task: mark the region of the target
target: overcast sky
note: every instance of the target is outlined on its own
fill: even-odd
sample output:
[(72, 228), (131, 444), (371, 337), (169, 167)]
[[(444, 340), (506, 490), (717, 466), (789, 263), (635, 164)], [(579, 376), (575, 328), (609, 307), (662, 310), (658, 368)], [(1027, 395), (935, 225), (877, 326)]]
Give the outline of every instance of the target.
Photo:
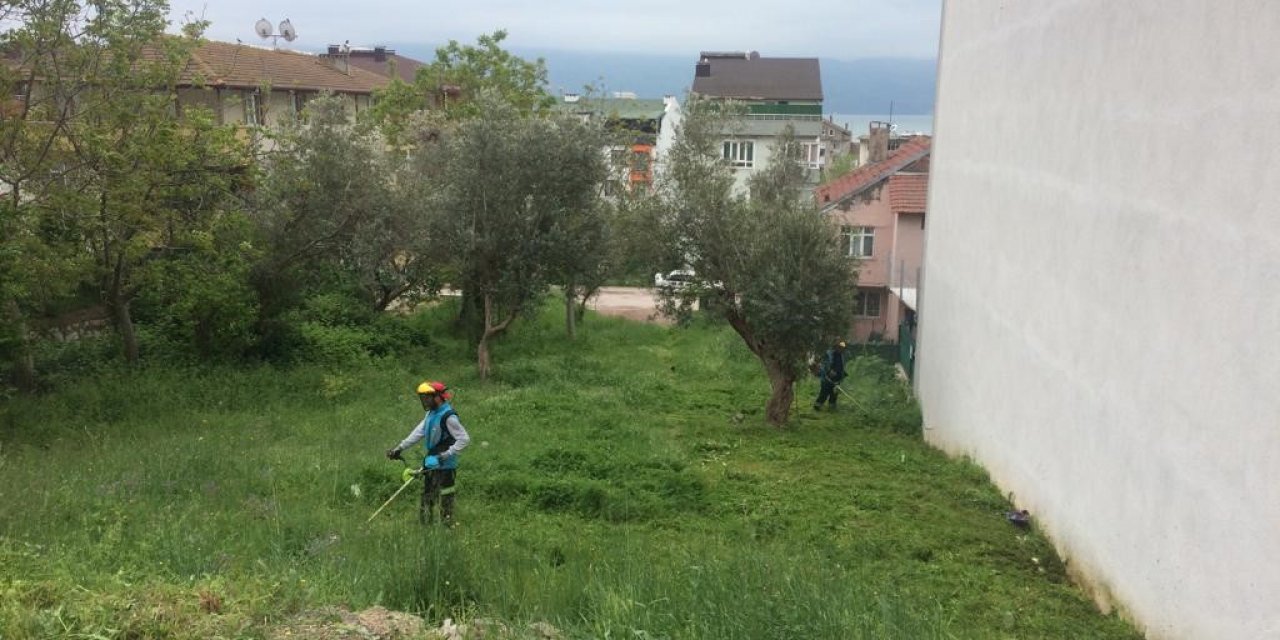
[(473, 43), (477, 35), (505, 28), (512, 47), (597, 51), (613, 51), (692, 56), (701, 50), (757, 50), (768, 56), (813, 56), (836, 59), (875, 57), (931, 57), (936, 54), (941, 0), (819, 0), (815, 2), (784, 2), (777, 0), (648, 0), (637, 2), (610, 0), (482, 0), (443, 2), (439, 0), (379, 0), (371, 2), (326, 0), (171, 0), (175, 22), (189, 12), (213, 22), (207, 37), (220, 40), (258, 42), (252, 26), (261, 17), (276, 23), (288, 17), (300, 35), (290, 48), (312, 50), (349, 40), (353, 46), (383, 43), (442, 43), (450, 39)]

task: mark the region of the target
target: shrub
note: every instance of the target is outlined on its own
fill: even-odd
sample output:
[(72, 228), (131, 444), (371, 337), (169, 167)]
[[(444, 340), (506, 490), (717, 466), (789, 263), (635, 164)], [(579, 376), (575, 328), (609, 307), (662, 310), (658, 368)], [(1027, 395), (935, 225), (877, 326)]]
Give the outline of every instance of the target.
[(300, 348), (295, 360), (323, 364), (342, 364), (362, 362), (370, 358), (370, 344), (374, 341), (368, 328), (328, 325), (318, 322), (307, 321), (301, 323), (298, 327), (301, 339)]

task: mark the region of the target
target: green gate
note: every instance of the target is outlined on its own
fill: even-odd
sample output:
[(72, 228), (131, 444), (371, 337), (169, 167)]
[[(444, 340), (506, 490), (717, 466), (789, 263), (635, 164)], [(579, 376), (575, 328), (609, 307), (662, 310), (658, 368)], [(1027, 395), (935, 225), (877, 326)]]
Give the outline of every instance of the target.
[(913, 376), (915, 353), (915, 338), (914, 327), (904, 322), (899, 324), (898, 337), (898, 360), (909, 378), (913, 380)]

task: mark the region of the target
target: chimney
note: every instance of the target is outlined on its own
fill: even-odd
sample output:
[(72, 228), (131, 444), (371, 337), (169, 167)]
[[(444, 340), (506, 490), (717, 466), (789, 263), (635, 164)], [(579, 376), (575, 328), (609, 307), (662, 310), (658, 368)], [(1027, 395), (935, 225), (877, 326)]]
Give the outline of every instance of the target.
[(326, 54), (320, 54), (319, 58), (327, 65), (344, 74), (349, 74), (349, 48), (345, 45), (328, 45)]
[(345, 74), (350, 74), (348, 56), (340, 54), (334, 55), (325, 54), (320, 56), (325, 64), (338, 71)]
[(887, 157), (890, 137), (890, 123), (877, 121), (870, 122), (869, 141), (869, 155), (868, 162), (873, 163), (882, 161)]
[(695, 77), (710, 77), (711, 73), (710, 62), (704, 59), (698, 62), (695, 69)]
[(379, 45), (374, 47), (374, 62), (384, 62), (387, 60), (387, 56), (388, 52), (386, 46)]

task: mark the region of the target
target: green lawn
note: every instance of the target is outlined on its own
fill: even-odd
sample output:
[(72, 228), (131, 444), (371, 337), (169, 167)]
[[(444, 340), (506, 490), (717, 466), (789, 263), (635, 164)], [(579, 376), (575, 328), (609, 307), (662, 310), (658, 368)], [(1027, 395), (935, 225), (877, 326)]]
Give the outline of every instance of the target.
[[(86, 377), (47, 396), (0, 403), (0, 637), (256, 637), (299, 612), (332, 604), (360, 608), (376, 604), (439, 619), (498, 618), (517, 625), (542, 620), (580, 638), (1138, 638), (1129, 624), (1096, 612), (1043, 537), (1014, 528), (1002, 518), (1008, 505), (978, 466), (943, 457), (908, 427), (916, 411), (887, 366), (874, 358), (856, 361), (850, 386), (864, 407), (814, 415), (808, 407), (817, 385), (807, 380), (798, 390), (797, 417), (785, 432), (762, 424), (767, 384), (757, 364), (732, 332), (719, 326), (671, 329), (589, 316), (578, 342), (568, 342), (552, 310), (498, 343), (493, 381), (478, 383), (465, 347), (428, 317), (418, 325), (436, 328), (437, 350), (336, 368), (162, 369)], [(416, 525), (416, 493), (403, 496), (369, 526), (364, 521), (398, 486), (401, 466), (382, 457), (421, 417), (413, 386), (425, 377), (444, 379), (457, 388), (455, 406), (474, 439), (459, 472), (459, 526), (453, 531)]]

